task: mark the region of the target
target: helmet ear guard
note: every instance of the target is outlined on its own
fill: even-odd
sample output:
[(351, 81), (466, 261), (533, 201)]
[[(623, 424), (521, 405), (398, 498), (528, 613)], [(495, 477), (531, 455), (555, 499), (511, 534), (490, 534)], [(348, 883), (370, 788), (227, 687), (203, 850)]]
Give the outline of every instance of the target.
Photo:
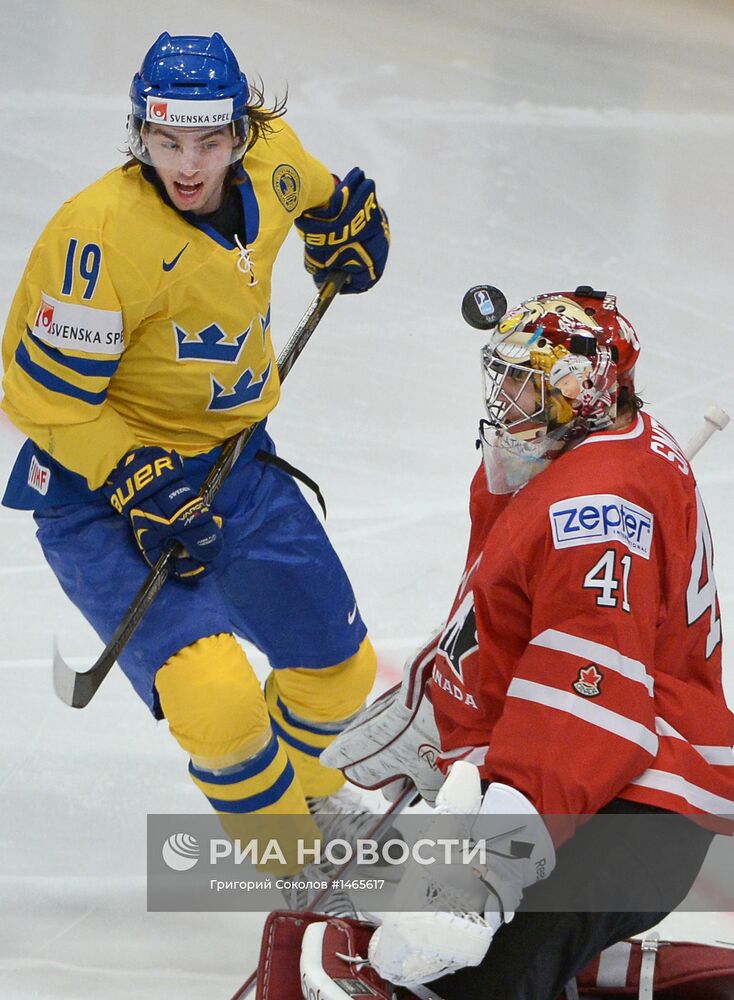
[(250, 92), (246, 77), (240, 70), (236, 57), (219, 33), (208, 36), (172, 36), (164, 31), (145, 55), (139, 72), (134, 75), (130, 90), (132, 109), (128, 121), (128, 141), (132, 155), (146, 163), (151, 163), (144, 136), (146, 123), (164, 125), (170, 128), (214, 128), (230, 125), (235, 138), (241, 141), (234, 143), (230, 162), (234, 163), (244, 155), (248, 139), (247, 106)]

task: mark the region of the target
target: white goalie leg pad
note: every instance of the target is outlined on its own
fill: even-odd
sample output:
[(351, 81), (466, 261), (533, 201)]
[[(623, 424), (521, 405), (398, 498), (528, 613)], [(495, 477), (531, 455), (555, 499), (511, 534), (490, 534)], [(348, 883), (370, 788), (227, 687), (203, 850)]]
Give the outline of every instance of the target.
[(311, 923), (305, 930), (301, 945), (300, 968), (302, 991), (305, 998), (313, 997), (322, 1000), (344, 1000), (349, 996), (341, 986), (334, 981), (324, 968), (323, 947), (324, 937), (328, 926), (327, 922)]
[(302, 995), (309, 1000), (387, 1000), (393, 1000), (393, 991), (391, 984), (385, 982), (368, 963), (365, 954), (360, 955), (357, 941), (365, 936), (346, 921), (312, 922), (306, 929), (301, 940), (300, 969)]
[(402, 683), (386, 693), (360, 714), (330, 745), (321, 755), (320, 760), (326, 767), (339, 768), (352, 783), (367, 789), (383, 788), (390, 797), (389, 787), (399, 777), (408, 777), (426, 801), (433, 803), (444, 779), (436, 764), (440, 749), (440, 740), (427, 690), (439, 636), (435, 635), (421, 651), (406, 663)]

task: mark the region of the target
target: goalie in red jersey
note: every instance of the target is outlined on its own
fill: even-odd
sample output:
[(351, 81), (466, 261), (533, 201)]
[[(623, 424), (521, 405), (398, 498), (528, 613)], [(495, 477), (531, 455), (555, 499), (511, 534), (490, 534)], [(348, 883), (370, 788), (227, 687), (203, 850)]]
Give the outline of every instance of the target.
[[(652, 927), (685, 898), (699, 871), (713, 835), (734, 812), (734, 720), (722, 687), (721, 628), (710, 532), (691, 466), (673, 437), (643, 410), (633, 380), (640, 347), (633, 326), (619, 313), (614, 296), (583, 285), (574, 291), (539, 295), (485, 325), (494, 332), (482, 352), (486, 416), (480, 426), (481, 465), (471, 486), (471, 533), (465, 571), (447, 621), (434, 640), (409, 663), (404, 684), (373, 707), (331, 746), (325, 757), (357, 783), (377, 788), (406, 773), (439, 812), (469, 815), (467, 831), (478, 839), (471, 815), (494, 821), (489, 862), (475, 873), (411, 865), (397, 892), (404, 912), (388, 912), (369, 945), (372, 965), (386, 980), (444, 1000), (553, 1000), (582, 966), (607, 946)], [(424, 752), (433, 739), (446, 781), (438, 792)], [(605, 903), (616, 888), (628, 886), (631, 894), (619, 905)], [(493, 307), (481, 285), (476, 306), (487, 316)], [(637, 820), (663, 820), (663, 837), (658, 826), (634, 825)], [(553, 890), (561, 886), (562, 906), (554, 902)]]

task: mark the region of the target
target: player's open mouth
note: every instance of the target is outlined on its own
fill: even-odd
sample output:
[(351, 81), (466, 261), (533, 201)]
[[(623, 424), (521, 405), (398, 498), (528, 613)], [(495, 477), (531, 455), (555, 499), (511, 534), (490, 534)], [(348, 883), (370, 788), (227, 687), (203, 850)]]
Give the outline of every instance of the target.
[(174, 189), (181, 200), (186, 201), (195, 201), (203, 187), (203, 182), (198, 182), (190, 184), (186, 184), (179, 182), (174, 182)]

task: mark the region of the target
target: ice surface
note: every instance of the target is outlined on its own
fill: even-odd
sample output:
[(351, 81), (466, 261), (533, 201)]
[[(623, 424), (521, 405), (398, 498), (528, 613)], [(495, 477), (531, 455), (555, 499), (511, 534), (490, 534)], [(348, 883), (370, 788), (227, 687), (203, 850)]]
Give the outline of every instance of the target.
[[(350, 572), (380, 657), (382, 682), (391, 683), (403, 658), (446, 613), (462, 565), (467, 529), (466, 498), (480, 405), (477, 355), (482, 335), (464, 326), (458, 309), (466, 287), (486, 280), (502, 287), (511, 302), (534, 292), (586, 282), (614, 290), (645, 344), (638, 382), (654, 413), (685, 442), (713, 400), (734, 413), (731, 319), (734, 123), (734, 7), (722, 1), (493, 0), (378, 0), (358, 5), (326, 0), (95, 3), (78, 0), (4, 0), (0, 10), (2, 32), (0, 312), (5, 315), (31, 246), (59, 203), (119, 161), (130, 78), (157, 32), (223, 32), (249, 72), (261, 73), (271, 93), (289, 87), (291, 118), (309, 149), (342, 175), (356, 162), (375, 178), (393, 230), (393, 248), (386, 276), (374, 293), (337, 301), (291, 377), (272, 425), (283, 454), (317, 478), (328, 498), (330, 533)], [(88, 710), (74, 713), (55, 700), (50, 683), (52, 635), (58, 633), (64, 653), (79, 666), (92, 663), (100, 643), (63, 596), (40, 554), (29, 516), (3, 510), (0, 514), (2, 812), (0, 821), (0, 998), (227, 998), (255, 964), (260, 918), (246, 915), (146, 914), (144, 882), (145, 817), (148, 812), (202, 812), (206, 810), (164, 725), (155, 727), (122, 678), (113, 674)], [(717, 573), (723, 616), (734, 621), (734, 431), (711, 442), (695, 462), (718, 551)], [(313, 294), (294, 236), (278, 261), (272, 327), (281, 345)], [(734, 916), (671, 917), (668, 925), (677, 936), (734, 941)], [(21, 439), (4, 421), (0, 425), (0, 470), (3, 480)]]

